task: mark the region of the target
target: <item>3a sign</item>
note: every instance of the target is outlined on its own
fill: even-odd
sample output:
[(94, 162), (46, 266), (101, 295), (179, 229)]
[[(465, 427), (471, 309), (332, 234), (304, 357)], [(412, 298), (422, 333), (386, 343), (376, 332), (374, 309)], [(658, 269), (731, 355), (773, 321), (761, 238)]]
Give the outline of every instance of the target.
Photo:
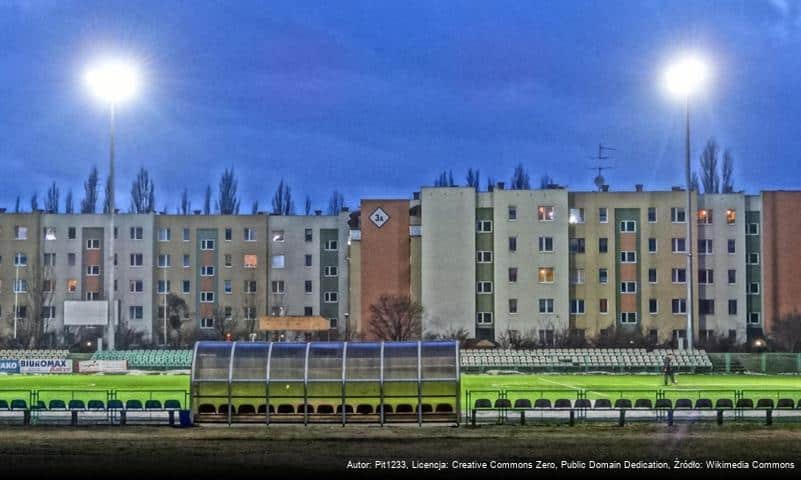
[(389, 221), (390, 217), (381, 207), (376, 208), (370, 215), (370, 220), (380, 229), (385, 223)]

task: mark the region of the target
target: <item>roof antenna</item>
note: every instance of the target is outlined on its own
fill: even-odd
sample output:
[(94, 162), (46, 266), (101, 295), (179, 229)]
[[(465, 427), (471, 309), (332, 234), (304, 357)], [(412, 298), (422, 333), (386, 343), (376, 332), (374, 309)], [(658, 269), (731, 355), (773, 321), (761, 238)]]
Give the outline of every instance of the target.
[(610, 159), (610, 155), (605, 155), (605, 152), (616, 151), (615, 148), (605, 146), (599, 143), (597, 156), (587, 157), (598, 161), (598, 165), (593, 167), (589, 167), (590, 170), (597, 170), (598, 174), (594, 179), (594, 183), (600, 192), (605, 184), (606, 186), (606, 180), (602, 174), (603, 170), (612, 169), (615, 167), (601, 164), (603, 161)]

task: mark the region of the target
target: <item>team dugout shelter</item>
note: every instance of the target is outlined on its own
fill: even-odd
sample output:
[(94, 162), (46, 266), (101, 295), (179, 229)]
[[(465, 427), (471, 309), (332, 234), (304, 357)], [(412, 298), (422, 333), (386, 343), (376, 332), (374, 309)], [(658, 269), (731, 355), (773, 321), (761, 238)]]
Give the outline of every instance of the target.
[(203, 341), (195, 343), (191, 373), (191, 402), (194, 421), (198, 423), (212, 422), (225, 423), (379, 423), (415, 422), (420, 424), (432, 422), (458, 423), (460, 408), (459, 346), (457, 342), (426, 341), (410, 342), (234, 342)]

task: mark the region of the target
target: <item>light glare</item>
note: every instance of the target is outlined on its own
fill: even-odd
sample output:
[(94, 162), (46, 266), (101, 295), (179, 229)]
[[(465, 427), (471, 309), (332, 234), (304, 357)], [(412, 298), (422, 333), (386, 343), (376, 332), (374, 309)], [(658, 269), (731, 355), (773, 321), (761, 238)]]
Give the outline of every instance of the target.
[(140, 79), (138, 70), (133, 64), (121, 61), (105, 61), (90, 68), (85, 72), (84, 80), (91, 93), (101, 101), (111, 104), (119, 104), (130, 100), (137, 95), (140, 85)]
[(666, 68), (663, 78), (664, 85), (669, 94), (678, 98), (687, 98), (697, 93), (704, 87), (708, 80), (710, 75), (709, 68), (706, 62), (700, 57), (696, 55), (687, 55), (673, 62)]

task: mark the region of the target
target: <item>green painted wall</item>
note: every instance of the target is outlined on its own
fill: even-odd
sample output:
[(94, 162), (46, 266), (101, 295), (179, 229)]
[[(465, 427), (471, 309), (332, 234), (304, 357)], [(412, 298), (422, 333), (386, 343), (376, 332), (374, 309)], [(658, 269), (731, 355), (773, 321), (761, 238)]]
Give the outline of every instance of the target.
[[(493, 282), (493, 294), (480, 294), (476, 293), (476, 312), (493, 312), (493, 324), (491, 328), (487, 327), (479, 327), (476, 320), (476, 338), (481, 339), (495, 340), (495, 330), (496, 316), (494, 310), (494, 293), (496, 286), (494, 280), (494, 264), (495, 260), (494, 245), (494, 235), (495, 229), (494, 223), (492, 233), (482, 233), (476, 232), (476, 251), (493, 251), (493, 262), (479, 264), (474, 257), (474, 261), (476, 266), (476, 282), (483, 281), (488, 281)], [(493, 221), (494, 213), (492, 208), (476, 208), (476, 221), (485, 220)]]
[[(339, 251), (345, 246), (337, 244), (337, 251), (329, 251), (324, 248), (329, 239), (338, 241), (338, 229), (320, 229), (319, 233), (320, 243), (320, 263), (319, 268), (320, 290), (320, 300), (319, 309), (320, 315), (327, 319), (334, 318), (339, 322), (338, 314), (339, 308), (339, 303), (325, 303), (324, 291), (336, 291), (339, 295), (339, 276), (341, 272), (335, 277), (325, 277), (324, 272), (326, 266), (334, 266), (339, 267)], [(340, 303), (343, 299), (339, 298)]]
[[(641, 236), (642, 224), (640, 216), (640, 209), (634, 208), (617, 208), (614, 210), (615, 228), (615, 275), (616, 283), (615, 288), (616, 314), (619, 316), (616, 319), (616, 326), (631, 329), (640, 329), (642, 324), (642, 317), (643, 313), (641, 310), (642, 273)], [(637, 320), (639, 322), (635, 325), (620, 323), (620, 301), (621, 297), (620, 288), (620, 268), (621, 264), (620, 257), (620, 239), (621, 235), (620, 228), (620, 222), (625, 220), (634, 220), (636, 223), (636, 232), (635, 249), (637, 262), (636, 267), (637, 272), (636, 276), (637, 288), (636, 296), (637, 314)]]

